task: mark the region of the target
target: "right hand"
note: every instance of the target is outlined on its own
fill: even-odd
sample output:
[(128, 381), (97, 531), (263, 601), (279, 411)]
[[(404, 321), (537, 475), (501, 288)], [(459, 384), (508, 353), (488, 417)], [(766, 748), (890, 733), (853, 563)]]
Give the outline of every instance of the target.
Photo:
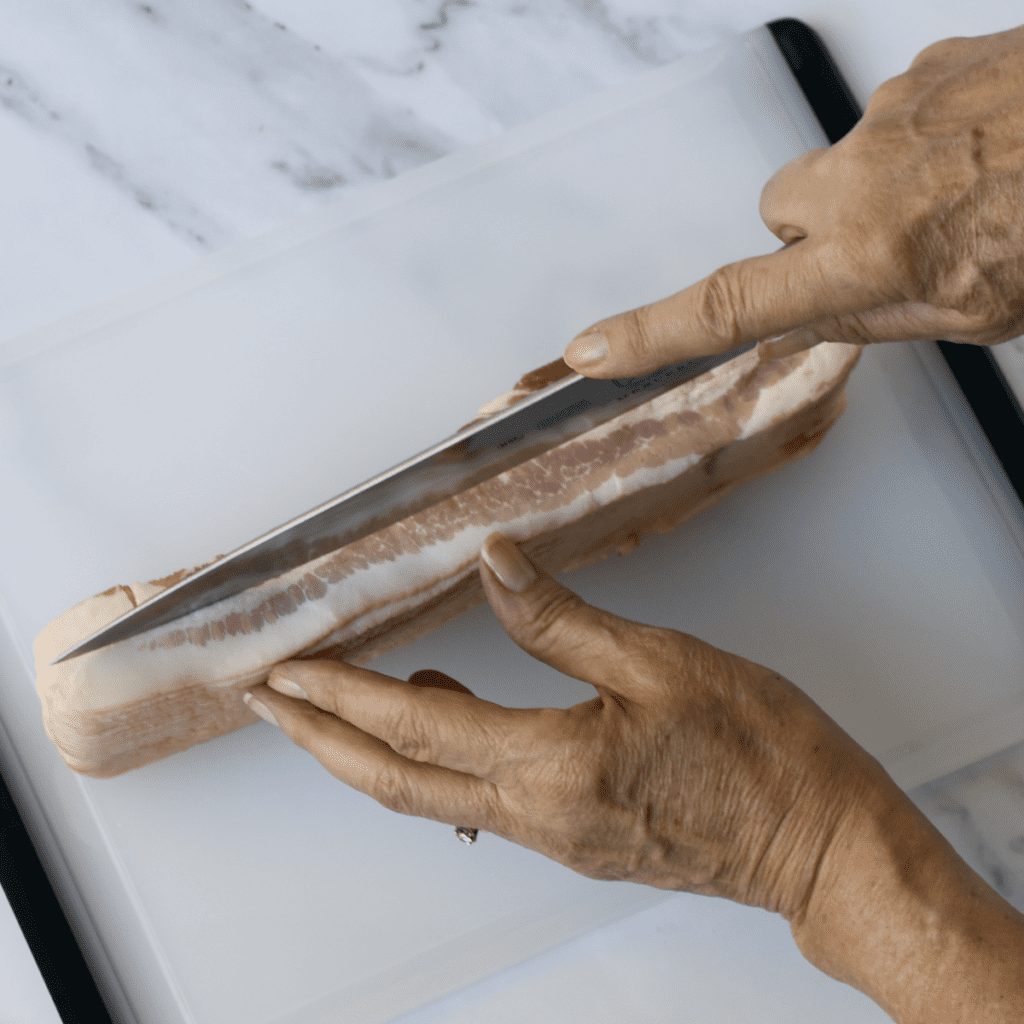
[(922, 51), (907, 72), (880, 85), (858, 125), (832, 148), (813, 150), (782, 168), (767, 184), (761, 196), (761, 216), (786, 249), (724, 266), (705, 279), (664, 300), (600, 321), (576, 338), (566, 350), (565, 361), (582, 374), (605, 378), (638, 375), (686, 358), (728, 350), (747, 341), (762, 340), (762, 357), (778, 358), (825, 341), (857, 343), (935, 338), (986, 345), (1008, 341), (1024, 332), (1024, 27), (990, 36), (944, 40)]
[(505, 708), (474, 696), (465, 686), (437, 672), (418, 673), (407, 682), (338, 661), (283, 662), (250, 695), (249, 706), (315, 756), (334, 776), (399, 811), (494, 832), (594, 878), (617, 879), (729, 898), (784, 914), (802, 953), (821, 970), (866, 992), (902, 1024), (1008, 1024), (1024, 1020), (1024, 919), (966, 866), (875, 760), (800, 690), (775, 672), (681, 633), (635, 623), (592, 607), (531, 564), (508, 539), (492, 534), (481, 555), (481, 578), (492, 608), (509, 635), (530, 655), (595, 687), (598, 696), (566, 710)]
[(797, 687), (776, 672), (682, 633), (629, 621), (589, 605), (537, 567), (507, 538), (494, 533), (483, 547), (479, 573), (492, 608), (509, 636), (532, 657), (595, 688), (596, 697), (568, 709), (509, 709), (478, 698), (459, 682), (436, 673), (406, 682), (339, 662), (299, 660), (275, 666), (265, 686), (254, 687), (248, 703), (321, 761), (332, 774), (395, 810), (496, 833), (593, 878), (622, 880), (718, 896), (781, 913), (796, 928), (808, 928), (809, 910), (831, 887), (832, 865), (838, 856), (844, 880), (846, 837), (879, 807), (907, 803), (880, 765)]

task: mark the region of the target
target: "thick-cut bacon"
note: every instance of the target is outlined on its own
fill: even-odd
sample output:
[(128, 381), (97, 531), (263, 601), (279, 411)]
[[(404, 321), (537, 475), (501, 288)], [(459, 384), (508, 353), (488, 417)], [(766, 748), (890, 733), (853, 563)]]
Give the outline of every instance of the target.
[[(72, 769), (96, 777), (117, 775), (256, 720), (240, 699), (243, 690), (265, 679), (273, 664), (297, 656), (331, 657), (361, 663), (424, 634), (484, 599), (475, 563), (486, 535), (498, 528), (549, 571), (571, 570), (614, 552), (627, 553), (650, 531), (667, 531), (720, 499), (729, 490), (811, 451), (845, 409), (845, 383), (860, 354), (857, 346), (824, 343), (806, 352), (764, 363), (753, 351), (470, 490), (268, 582), (140, 636), (49, 668), (48, 662), (61, 651), (182, 576), (114, 588), (82, 602), (53, 621), (36, 640), (37, 683), (46, 731)], [(510, 394), (484, 407), (490, 413), (549, 381), (558, 367), (529, 375)]]

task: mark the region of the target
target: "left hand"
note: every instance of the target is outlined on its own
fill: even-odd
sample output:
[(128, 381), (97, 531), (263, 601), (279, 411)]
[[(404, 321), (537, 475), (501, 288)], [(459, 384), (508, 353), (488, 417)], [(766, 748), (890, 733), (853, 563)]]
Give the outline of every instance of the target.
[(569, 709), (508, 709), (478, 698), (442, 673), (418, 673), (408, 682), (335, 661), (294, 661), (275, 666), (268, 683), (253, 690), (249, 705), (315, 756), (333, 775), (396, 811), (493, 832), (594, 878), (619, 879), (725, 897), (783, 913), (791, 923), (802, 920), (829, 850), (865, 806), (906, 799), (875, 761), (794, 685), (770, 670), (675, 631), (637, 624), (592, 607), (531, 564), (509, 540), (493, 533), (483, 550), (479, 569), (493, 610), (509, 634), (524, 650), (557, 669), (596, 686), (598, 697)]

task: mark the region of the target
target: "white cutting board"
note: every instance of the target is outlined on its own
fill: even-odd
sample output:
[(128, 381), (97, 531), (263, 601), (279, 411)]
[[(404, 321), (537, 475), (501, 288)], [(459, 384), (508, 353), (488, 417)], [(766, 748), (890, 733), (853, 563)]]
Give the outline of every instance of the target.
[[(82, 780), (66, 770), (42, 734), (31, 672), (30, 641), (48, 620), (77, 600), (117, 582), (151, 578), (227, 550), (454, 430), (526, 370), (554, 358), (575, 332), (599, 317), (666, 295), (726, 261), (777, 247), (756, 216), (759, 189), (775, 168), (823, 139), (764, 30), (342, 201), (335, 208), (214, 256), (178, 274), (0, 347), (0, 478), (4, 483), (0, 560), (0, 678), (5, 754), (17, 753), (16, 782), (104, 980), (141, 1021), (302, 1024), (323, 1020), (382, 1021), (609, 918), (650, 905), (660, 893), (627, 883), (596, 883), (487, 834), (470, 850), (444, 825), (394, 815), (336, 782), (272, 728), (260, 724), (111, 781)], [(984, 452), (974, 464), (914, 350), (893, 345), (866, 352), (849, 385), (849, 410), (814, 455), (742, 490), (678, 531), (570, 578), (591, 601), (644, 621), (675, 626), (778, 669), (800, 684), (909, 787), (1024, 737), (1024, 649), (1019, 508), (987, 490)], [(485, 697), (513, 705), (570, 704), (591, 695), (583, 684), (559, 678), (517, 651), (483, 607), (375, 665), (400, 676), (427, 665), (448, 671)]]

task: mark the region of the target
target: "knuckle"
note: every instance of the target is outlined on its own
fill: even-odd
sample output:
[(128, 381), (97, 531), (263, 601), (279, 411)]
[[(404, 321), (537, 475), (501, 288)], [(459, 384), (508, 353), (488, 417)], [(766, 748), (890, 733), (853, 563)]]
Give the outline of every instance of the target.
[(876, 332), (866, 324), (860, 315), (852, 314), (842, 317), (828, 317), (814, 323), (813, 333), (823, 340), (829, 342), (848, 344), (865, 345), (876, 341)]
[(666, 679), (672, 677), (681, 664), (685, 664), (692, 655), (692, 644), (685, 635), (676, 631), (649, 626), (644, 626), (634, 631), (624, 644), (638, 684), (642, 684), (650, 691), (661, 691), (665, 686)]
[(395, 701), (389, 711), (386, 726), (386, 738), (388, 745), (400, 755), (411, 760), (423, 759), (426, 745), (423, 739), (423, 733), (418, 713), (412, 706), (403, 701)]
[(409, 780), (404, 773), (394, 769), (381, 772), (376, 778), (371, 795), (379, 803), (386, 808), (396, 813), (409, 815), (414, 814), (414, 792)]
[(721, 669), (721, 653), (716, 647), (694, 636), (677, 631), (668, 629), (659, 631), (660, 635), (658, 647), (652, 643), (648, 645), (648, 658), (656, 659), (663, 669), (667, 662), (672, 668), (665, 683), (667, 691), (674, 694), (682, 683), (703, 682), (714, 679)]
[(346, 703), (340, 690), (332, 688), (310, 695), (310, 702), (315, 703), (318, 708), (336, 717), (344, 719), (346, 715)]
[(545, 749), (556, 751), (565, 743), (571, 732), (572, 712), (558, 708), (548, 707), (536, 709), (534, 734), (538, 742), (542, 743)]
[(873, 343), (877, 340), (876, 333), (863, 320), (859, 315), (854, 314), (848, 317), (844, 317), (837, 320), (836, 336), (834, 339), (825, 334), (826, 340), (837, 340), (848, 344), (865, 345)]
[[(821, 148), (808, 151), (776, 171), (763, 187), (759, 202), (759, 212), (762, 220), (775, 234), (788, 244), (807, 235), (808, 224), (798, 224), (793, 221), (806, 221), (811, 213), (809, 194), (821, 192), (823, 184), (829, 177), (827, 171), (822, 173), (824, 165), (831, 161), (834, 150)], [(808, 180), (816, 172), (817, 181)]]
[(906, 93), (910, 84), (907, 72), (883, 81), (875, 90), (869, 98), (866, 113), (876, 114), (879, 108), (884, 108), (899, 101)]
[(524, 745), (523, 738), (508, 728), (504, 720), (495, 721), (487, 717), (474, 715), (467, 723), (465, 729), (459, 734), (466, 749), (472, 750), (474, 759), (479, 767), (477, 774), (488, 776), (514, 771), (517, 763), (523, 757)]
[(565, 640), (571, 618), (587, 605), (577, 594), (560, 587), (556, 592), (550, 595), (535, 611), (529, 626), (529, 639), (538, 650), (550, 649), (560, 645)]
[(742, 301), (735, 274), (731, 264), (718, 269), (697, 285), (696, 317), (702, 330), (725, 347), (732, 347), (740, 341), (739, 309)]
[(866, 266), (873, 268), (876, 277), (885, 272), (893, 282), (892, 288), (924, 295), (930, 287), (929, 274), (924, 268), (924, 238), (899, 220), (886, 222), (880, 216), (877, 222), (863, 232), (859, 242)]
[(650, 306), (643, 306), (624, 313), (621, 320), (623, 342), (628, 352), (642, 359), (650, 355), (656, 347)]
[(523, 829), (518, 821), (518, 816), (508, 804), (499, 787), (492, 783), (485, 783), (477, 794), (476, 803), (476, 816), (479, 822), (478, 826), (512, 841), (518, 842)]
[(919, 52), (911, 64), (911, 68), (919, 68), (921, 65), (936, 61), (944, 63), (961, 52), (966, 44), (972, 41), (964, 37), (952, 37), (934, 42)]

